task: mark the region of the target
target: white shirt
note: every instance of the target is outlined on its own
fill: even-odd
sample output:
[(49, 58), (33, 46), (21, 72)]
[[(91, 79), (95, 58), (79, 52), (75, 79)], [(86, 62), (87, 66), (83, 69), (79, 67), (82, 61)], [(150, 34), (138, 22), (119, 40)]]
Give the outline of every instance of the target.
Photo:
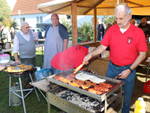
[(123, 33), (127, 31), (130, 26), (129, 24), (128, 28), (120, 28), (120, 31)]
[[(17, 36), (15, 35), (13, 42), (13, 49), (12, 53), (18, 53), (19, 51), (19, 40)], [(26, 41), (30, 41), (30, 34), (28, 33), (29, 34), (24, 34), (21, 30), (20, 33)], [(37, 36), (34, 32), (33, 34), (36, 41)]]
[(120, 31), (123, 33), (127, 31), (127, 29), (121, 28), (120, 27)]

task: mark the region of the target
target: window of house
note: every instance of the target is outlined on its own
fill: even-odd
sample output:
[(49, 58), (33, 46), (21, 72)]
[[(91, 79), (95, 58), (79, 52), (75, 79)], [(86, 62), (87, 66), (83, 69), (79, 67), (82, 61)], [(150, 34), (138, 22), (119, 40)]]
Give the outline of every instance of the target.
[(20, 18), (20, 23), (26, 22), (25, 21), (25, 17), (21, 17), (23, 18)]
[(43, 17), (41, 16), (37, 16), (36, 20), (37, 18), (37, 23), (42, 23), (43, 21)]

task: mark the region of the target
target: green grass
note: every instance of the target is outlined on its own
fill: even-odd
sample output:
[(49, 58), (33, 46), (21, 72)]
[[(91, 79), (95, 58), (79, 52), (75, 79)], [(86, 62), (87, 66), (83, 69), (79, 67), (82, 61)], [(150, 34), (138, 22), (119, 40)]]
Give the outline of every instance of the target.
[[(9, 107), (8, 104), (8, 90), (9, 92), (8, 87), (8, 77), (7, 73), (1, 72), (0, 73), (0, 113), (23, 113), (23, 109), (21, 104), (21, 106), (13, 107)], [(41, 101), (39, 102), (38, 102), (34, 92), (32, 92), (25, 100), (26, 106), (28, 113), (47, 113), (47, 104), (43, 97), (39, 94), (40, 96)]]
[[(8, 94), (9, 90), (8, 85), (9, 79), (7, 73), (3, 72), (0, 72), (0, 113), (23, 113), (23, 109), (22, 105), (13, 107), (9, 107), (8, 102)], [(47, 103), (43, 97), (38, 91), (38, 93), (40, 97), (40, 102), (38, 101), (36, 97), (35, 92), (32, 92), (25, 100), (26, 107), (27, 111), (27, 113), (47, 113)], [(38, 52), (38, 55), (36, 57), (36, 62), (37, 66), (42, 66), (42, 56), (40, 52)], [(57, 113), (60, 111), (57, 108), (53, 107), (52, 106), (51, 112), (53, 113)]]

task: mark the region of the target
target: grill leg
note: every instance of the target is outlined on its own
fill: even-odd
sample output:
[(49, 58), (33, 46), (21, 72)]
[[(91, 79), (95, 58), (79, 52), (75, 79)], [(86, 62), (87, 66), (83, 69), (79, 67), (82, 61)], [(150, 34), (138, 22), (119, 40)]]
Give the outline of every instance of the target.
[(48, 113), (51, 113), (51, 106), (47, 101), (48, 107)]
[(21, 95), (22, 102), (24, 111), (24, 113), (26, 113), (26, 108), (25, 104), (23, 91), (21, 78), (19, 76), (19, 83)]
[(104, 109), (104, 113), (107, 113), (107, 108), (108, 104), (107, 101), (107, 97), (105, 97), (104, 105), (105, 103), (104, 107), (105, 105)]
[(11, 106), (11, 76), (9, 76), (9, 106)]
[(44, 98), (47, 102), (48, 101), (46, 96), (44, 94), (39, 88), (38, 90)]
[[(33, 88), (36, 94), (38, 101), (40, 101), (40, 99), (37, 91), (35, 87), (33, 85)], [(30, 72), (29, 75), (31, 82), (33, 82), (33, 80)]]

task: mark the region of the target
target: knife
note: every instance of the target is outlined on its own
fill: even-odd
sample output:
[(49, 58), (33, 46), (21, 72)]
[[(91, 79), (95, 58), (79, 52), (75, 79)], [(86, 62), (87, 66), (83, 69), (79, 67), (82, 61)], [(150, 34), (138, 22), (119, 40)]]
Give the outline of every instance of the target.
[(81, 64), (77, 67), (75, 69), (73, 73), (76, 74), (84, 65), (84, 63)]

